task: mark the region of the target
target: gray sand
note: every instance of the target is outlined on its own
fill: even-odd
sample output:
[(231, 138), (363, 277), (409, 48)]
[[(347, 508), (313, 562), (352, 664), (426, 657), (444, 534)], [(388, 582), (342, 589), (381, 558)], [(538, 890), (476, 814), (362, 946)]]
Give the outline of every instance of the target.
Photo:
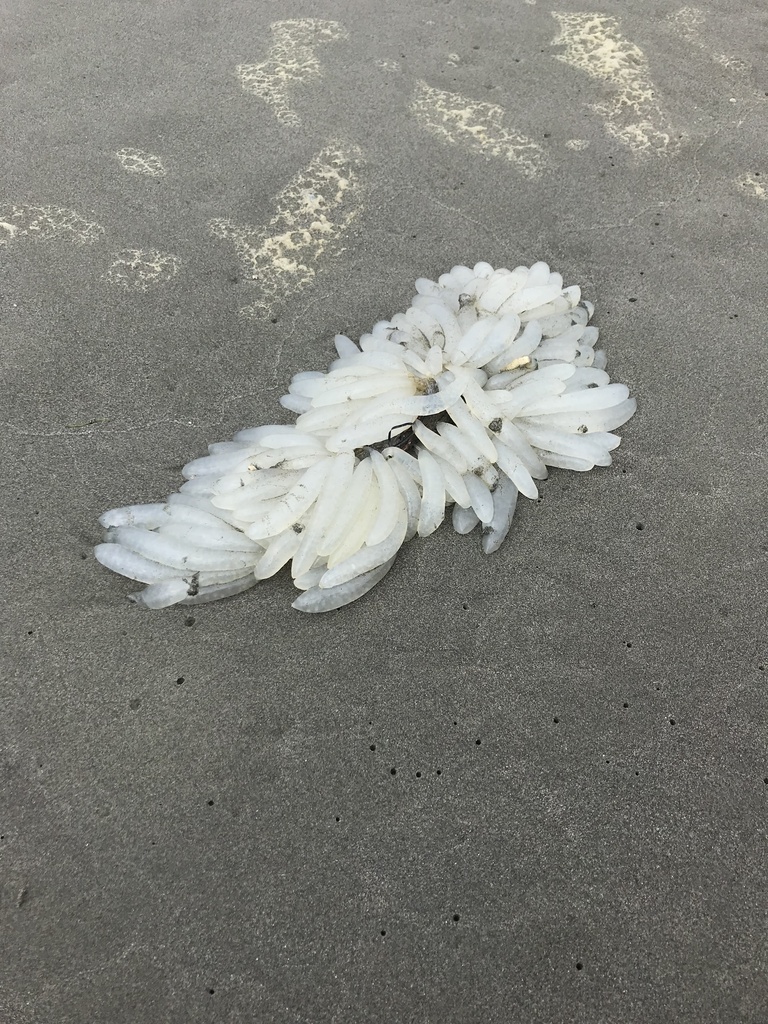
[[(766, 1021), (766, 658), (765, 243), (767, 220), (765, 14), (757, 2), (692, 10), (607, 0), (602, 23), (554, 18), (544, 2), (296, 2), (3, 2), (0, 306), (3, 346), (3, 562), (9, 602), (0, 698), (0, 1024), (113, 1024), (443, 1022), (462, 1024), (710, 1024)], [(509, 267), (543, 258), (594, 301), (612, 376), (628, 384), (640, 403), (611, 468), (583, 475), (553, 470), (540, 503), (521, 501), (508, 544), (491, 559), (448, 527), (405, 548), (388, 578), (358, 604), (326, 616), (303, 616), (289, 608), (295, 592), (283, 574), (219, 605), (144, 613), (125, 599), (134, 586), (93, 561), (100, 512), (125, 503), (161, 499), (180, 484), (179, 466), (242, 427), (287, 418), (276, 402), (293, 372), (326, 366), (336, 331), (357, 334), (407, 305), (416, 278), (482, 259)], [(349, 161), (338, 207), (302, 240), (295, 204), (329, 185), (311, 161), (332, 149)], [(313, 17), (337, 24), (298, 27), (274, 54), (270, 22)]]

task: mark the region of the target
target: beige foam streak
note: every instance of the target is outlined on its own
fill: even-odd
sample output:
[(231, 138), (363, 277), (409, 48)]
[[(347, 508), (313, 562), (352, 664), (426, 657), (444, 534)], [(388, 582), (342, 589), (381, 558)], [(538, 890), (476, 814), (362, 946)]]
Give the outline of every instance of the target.
[(338, 22), (309, 18), (276, 22), (271, 25), (272, 43), (267, 59), (260, 63), (239, 65), (235, 70), (244, 90), (258, 96), (272, 107), (277, 118), (285, 124), (298, 125), (301, 121), (292, 106), (291, 95), (294, 85), (321, 76), (321, 67), (315, 50), (320, 43), (348, 38), (348, 31)]
[(105, 276), (109, 283), (127, 290), (144, 292), (155, 286), (168, 284), (177, 274), (180, 266), (180, 260), (175, 255), (156, 250), (126, 249), (116, 254)]
[(547, 167), (547, 161), (542, 147), (532, 139), (505, 127), (506, 112), (500, 105), (471, 100), (459, 94), (434, 88), (423, 82), (418, 82), (411, 104), (411, 111), (424, 128), (445, 141), (488, 156), (505, 158), (525, 177), (536, 177)]
[(701, 9), (693, 7), (684, 7), (668, 17), (681, 37), (698, 48), (704, 50), (717, 63), (729, 69), (743, 74), (749, 70), (749, 65), (740, 58), (728, 56), (713, 50), (705, 41), (700, 31), (701, 27), (705, 25), (705, 14)]
[(97, 240), (104, 232), (104, 227), (94, 222), (89, 222), (71, 209), (49, 206), (12, 205), (0, 208), (0, 246), (20, 237), (27, 237), (46, 240), (50, 239), (63, 238), (78, 245), (90, 244)]
[(161, 178), (166, 175), (166, 171), (159, 157), (153, 154), (132, 148), (125, 148), (118, 151), (116, 155), (123, 169), (128, 173), (142, 175), (155, 178)]
[(264, 230), (250, 225), (237, 225), (228, 220), (216, 219), (208, 225), (215, 236), (232, 241), (246, 273), (258, 283), (261, 296), (257, 302), (240, 310), (241, 314), (260, 318), (271, 314), (287, 298), (303, 290), (312, 283), (322, 262), (341, 253), (340, 240), (362, 208), (360, 173), (362, 158), (358, 149), (352, 147), (344, 149), (332, 146), (322, 150), (275, 198), (276, 213)]
[(747, 174), (744, 178), (736, 180), (737, 185), (743, 190), (760, 199), (765, 199), (767, 194), (766, 187), (751, 174)]
[(679, 142), (656, 98), (656, 90), (649, 73), (648, 61), (643, 51), (622, 34), (619, 21), (614, 17), (597, 13), (570, 13), (552, 12), (560, 27), (560, 34), (553, 44), (565, 46), (565, 52), (557, 55), (557, 59), (588, 74), (592, 78), (611, 87), (613, 94), (611, 99), (592, 105), (592, 109), (604, 120), (607, 133), (639, 154), (670, 153), (678, 148)]

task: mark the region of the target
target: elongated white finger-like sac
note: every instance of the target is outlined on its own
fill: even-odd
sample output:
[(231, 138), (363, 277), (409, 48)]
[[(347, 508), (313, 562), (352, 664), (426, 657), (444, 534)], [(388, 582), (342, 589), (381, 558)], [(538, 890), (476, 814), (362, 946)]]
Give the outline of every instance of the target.
[(402, 372), (404, 351), (399, 345), (388, 346), (387, 351), (371, 351), (363, 352), (352, 358), (335, 360), (327, 374), (316, 384), (316, 388), (321, 390), (335, 387), (341, 379), (353, 380), (368, 376), (374, 377), (382, 373), (388, 374)]
[(479, 475), (479, 477), (488, 488), (492, 492), (496, 485), (499, 477), (499, 470), (495, 464), (491, 465), (489, 464)]
[(522, 331), (511, 343), (506, 349), (487, 363), (485, 368), (489, 374), (498, 373), (517, 360), (529, 357), (535, 352), (541, 341), (542, 335), (542, 329), (539, 321), (531, 321), (525, 325)]
[(392, 319), (392, 324), (396, 329), (396, 337), (401, 340), (408, 350), (415, 353), (424, 360), (432, 344), (432, 334), (429, 338), (419, 329), (403, 314), (396, 314)]
[(242, 532), (247, 524), (240, 519), (239, 515), (230, 511), (216, 508), (212, 503), (212, 499), (204, 495), (197, 495), (188, 493), (183, 489), (168, 496), (168, 505), (181, 505), (209, 512), (222, 521)]
[(573, 298), (566, 294), (567, 288), (561, 296), (546, 304), (520, 313), (521, 323), (526, 323), (534, 320), (543, 321), (564, 313), (568, 313), (574, 304)]
[(487, 484), (474, 474), (468, 474), (463, 478), (470, 498), (471, 506), (482, 523), (490, 523), (493, 517), (493, 503), (491, 491)]
[(467, 376), (464, 383), (463, 399), (473, 417), (485, 427), (500, 414), (498, 404), (474, 379)]
[(549, 265), (544, 261), (537, 261), (531, 265), (527, 282), (527, 287), (540, 287), (549, 283), (551, 273)]
[(561, 335), (573, 326), (573, 322), (569, 311), (549, 317), (539, 321), (541, 325), (544, 339), (556, 337)]
[(536, 352), (536, 358), (540, 367), (547, 365), (548, 361), (566, 362), (571, 363), (574, 361), (579, 351), (578, 343), (574, 341), (569, 342), (560, 338), (552, 338), (541, 342)]
[(205, 475), (186, 480), (180, 487), (178, 492), (187, 496), (202, 497), (208, 497), (211, 495), (213, 486), (218, 478), (214, 475)]
[(469, 468), (463, 456), (440, 434), (427, 428), (424, 424), (417, 420), (412, 428), (415, 435), (425, 448), (454, 466), (461, 475), (467, 472)]
[(548, 378), (537, 379), (542, 370), (525, 378), (506, 392), (499, 391), (493, 392), (497, 399), (500, 411), (504, 417), (511, 420), (522, 415), (526, 406), (542, 400), (543, 405), (561, 394), (566, 385), (561, 381)]
[[(444, 349), (446, 345), (445, 330), (443, 325), (444, 313), (448, 311), (439, 303), (432, 304), (431, 300), (424, 303), (427, 307), (426, 309), (418, 302), (409, 309), (404, 316), (409, 327), (421, 335), (426, 343), (428, 351), (434, 344)], [(455, 332), (449, 327), (449, 333), (450, 339), (454, 337)]]
[(353, 340), (344, 335), (337, 334), (334, 339), (336, 350), (340, 358), (353, 357), (359, 354), (360, 350)]
[(520, 314), (532, 309), (540, 307), (551, 302), (562, 294), (561, 289), (554, 285), (531, 286), (529, 281), (524, 288), (514, 294), (503, 304), (504, 312)]
[(328, 589), (347, 582), (389, 561), (396, 556), (405, 539), (407, 527), (407, 516), (404, 503), (401, 508), (394, 528), (388, 537), (376, 544), (366, 545), (343, 561), (328, 569), (319, 582), (320, 589)]
[(447, 499), (464, 507), (470, 507), (471, 499), (465, 483), (463, 477), (452, 464), (436, 454), (434, 457), (440, 468), (443, 478)]
[(319, 586), (319, 581), (327, 570), (327, 566), (323, 563), (294, 578), (293, 582), (295, 587), (300, 590), (307, 590)]
[(367, 593), (379, 582), (385, 577), (395, 561), (395, 556), (388, 561), (369, 571), (343, 584), (334, 587), (322, 589), (314, 587), (305, 591), (293, 602), (292, 607), (303, 612), (314, 613), (320, 613), (334, 610), (352, 603)]
[(314, 449), (322, 449), (323, 445), (321, 440), (314, 436), (305, 432), (295, 431), (290, 433), (284, 432), (275, 432), (263, 435), (259, 442), (259, 449), (280, 449), (288, 452), (291, 448)]
[(293, 474), (293, 480), (289, 486), (272, 483), (265, 486), (251, 488), (244, 487), (237, 491), (231, 491), (222, 495), (214, 495), (211, 500), (217, 510), (223, 513), (227, 511), (231, 514), (250, 523), (260, 514), (269, 510), (272, 506), (272, 502), (286, 494), (300, 479), (300, 474)]
[(232, 581), (214, 583), (204, 586), (193, 586), (189, 580), (177, 578), (149, 585), (144, 590), (129, 596), (129, 600), (142, 607), (157, 609), (171, 606), (175, 604), (199, 604), (232, 596), (252, 587), (257, 581), (251, 572)]
[(616, 434), (609, 432), (599, 432), (595, 431), (588, 434), (589, 438), (599, 444), (604, 450), (609, 452), (614, 450), (621, 445), (621, 438)]
[(421, 508), (417, 530), (419, 536), (426, 537), (435, 531), (443, 520), (445, 513), (445, 487), (443, 475), (434, 457), (427, 450), (423, 449), (418, 454), (418, 461), (422, 479), (422, 499)]
[(296, 394), (282, 394), (278, 400), (283, 408), (299, 414), (304, 413), (311, 407), (311, 400), (308, 398), (304, 398), (300, 395)]
[(199, 528), (220, 531), (233, 540), (237, 537), (242, 542), (243, 538), (239, 531), (228, 528), (209, 498), (205, 508), (200, 504), (194, 506), (174, 501), (173, 494), (162, 507), (162, 518), (158, 523), (158, 528), (169, 527), (186, 527), (191, 530)]
[(503, 316), (477, 349), (470, 355), (468, 362), (476, 366), (483, 366), (488, 363), (510, 347), (517, 335), (520, 328), (520, 318), (514, 313), (510, 313)]
[(405, 512), (405, 504), (396, 478), (388, 461), (377, 451), (371, 450), (370, 456), (379, 487), (379, 506), (377, 515), (366, 539), (366, 543), (370, 546), (377, 544), (385, 540), (393, 531), (400, 515)]
[(522, 268), (505, 275), (501, 275), (498, 271), (492, 276), (477, 303), (478, 309), (484, 313), (494, 315), (505, 302), (509, 300), (514, 293), (524, 288), (528, 280), (529, 272), (526, 268)]
[(327, 568), (330, 569), (351, 557), (363, 547), (377, 518), (381, 501), (380, 487), (375, 472), (370, 477), (369, 486), (358, 516), (352, 523), (339, 545), (332, 550), (327, 557)]
[(421, 469), (417, 458), (398, 447), (391, 447), (384, 449), (383, 454), (386, 458), (401, 465), (420, 488), (422, 486)]
[(453, 527), (456, 532), (462, 535), (470, 533), (480, 522), (473, 508), (464, 508), (457, 504), (453, 507), (452, 521)]
[[(243, 569), (226, 571), (200, 571), (193, 573), (184, 573), (182, 577), (194, 590), (194, 585), (201, 589), (220, 585), (229, 584), (241, 580), (244, 576)], [(253, 576), (253, 570), (250, 570), (244, 575)]]
[(424, 311), (433, 318), (438, 324), (444, 340), (441, 346), (438, 335), (437, 346), (447, 351), (453, 349), (459, 342), (463, 333), (453, 313), (443, 304), (439, 302), (427, 302), (424, 307)]
[(421, 335), (426, 347), (424, 354), (435, 344), (445, 348), (445, 339), (442, 327), (432, 314), (414, 305), (404, 314), (405, 322), (404, 327), (412, 337), (416, 334)]
[(292, 447), (281, 449), (261, 449), (233, 470), (235, 474), (275, 468), (291, 469), (308, 468), (327, 455), (323, 447)]
[(342, 380), (334, 387), (330, 388), (312, 399), (312, 408), (319, 408), (336, 405), (354, 400), (374, 398), (382, 394), (389, 394), (396, 389), (411, 385), (411, 376), (404, 368), (400, 374), (386, 374), (367, 376), (354, 380)]
[(418, 278), (415, 283), (417, 294), (432, 297), (439, 297), (445, 289), (438, 283), (426, 278)]
[(142, 591), (129, 595), (129, 600), (138, 605), (150, 609), (159, 609), (183, 602), (185, 598), (189, 596), (189, 585), (181, 579), (175, 579), (151, 584)]
[(457, 427), (489, 462), (496, 462), (496, 449), (484, 426), (473, 417), (463, 400), (460, 400), (449, 407), (448, 412)]
[(588, 388), (578, 391), (561, 394), (555, 399), (546, 399), (533, 402), (524, 407), (524, 413), (527, 418), (541, 414), (568, 413), (582, 411), (599, 411), (617, 406), (628, 399), (628, 390), (625, 384), (610, 384), (603, 387)]
[(512, 370), (505, 370), (492, 374), (489, 378), (485, 389), (488, 400), (497, 405), (506, 401), (506, 396), (495, 396), (489, 392), (498, 391), (507, 391), (511, 390), (512, 385), (521, 380), (532, 373), (535, 367), (532, 365), (528, 366), (520, 366)]
[(311, 408), (299, 417), (303, 429), (311, 430), (324, 439), (348, 422), (354, 423), (356, 417), (364, 412), (370, 403), (360, 400), (329, 407)]
[(253, 567), (254, 559), (250, 553), (220, 549), (210, 550), (187, 541), (178, 541), (141, 528), (127, 526), (112, 528), (109, 531), (111, 541), (139, 554), (150, 560), (187, 572), (228, 570), (241, 568), (245, 570)]
[(358, 447), (377, 443), (386, 439), (390, 430), (399, 425), (419, 417), (430, 416), (442, 412), (460, 398), (463, 387), (462, 382), (454, 381), (442, 390), (421, 396), (411, 396), (391, 400), (387, 399), (371, 402), (368, 410), (353, 426), (339, 430), (328, 438), (326, 445), (329, 451), (353, 450)]
[(513, 452), (515, 457), (519, 459), (534, 479), (545, 479), (547, 475), (547, 470), (545, 465), (532, 449), (519, 427), (504, 418), (499, 435), (500, 440)]
[(443, 411), (460, 397), (463, 389), (461, 382), (445, 379), (437, 379), (439, 390), (419, 395), (413, 395), (404, 399), (394, 399), (390, 402), (385, 398), (380, 399), (376, 402), (372, 402), (361, 422), (390, 413), (405, 413), (405, 419), (435, 415)]
[(509, 389), (511, 393), (517, 394), (518, 391), (532, 390), (545, 384), (556, 389), (554, 393), (560, 394), (562, 390), (558, 385), (571, 379), (576, 371), (574, 365), (567, 363), (550, 363), (540, 367), (537, 371), (527, 375), (517, 383), (513, 384)]
[(108, 511), (100, 516), (99, 523), (105, 528), (121, 526), (141, 526), (147, 529), (154, 529), (168, 519), (163, 513), (164, 503), (153, 503), (149, 504), (125, 506)]
[[(580, 342), (591, 345), (589, 329), (579, 324), (574, 324), (549, 334), (542, 324), (544, 339), (541, 343), (536, 356), (541, 359), (552, 358), (542, 355), (545, 345), (555, 341), (565, 346), (570, 346)], [(567, 322), (569, 318), (566, 314), (550, 319), (544, 324), (552, 324), (553, 320), (562, 320)]]
[(254, 568), (255, 578), (259, 580), (269, 578), (275, 574), (289, 561), (293, 558), (301, 542), (301, 534), (291, 528), (275, 537), (268, 545), (263, 555)]
[(532, 445), (542, 450), (559, 453), (563, 455), (569, 455), (601, 465), (611, 465), (611, 459), (606, 446), (595, 439), (595, 435), (570, 433), (554, 429), (530, 426), (526, 431), (526, 435)]
[(502, 474), (508, 476), (518, 490), (527, 497), (533, 499), (538, 498), (538, 489), (528, 469), (509, 447), (498, 440), (496, 445), (498, 457), (497, 465)]
[(255, 585), (258, 581), (252, 573), (237, 580), (226, 583), (219, 583), (201, 587), (196, 595), (186, 597), (181, 603), (185, 605), (194, 605), (207, 603), (239, 594)]
[(262, 513), (253, 521), (246, 531), (249, 537), (256, 539), (270, 538), (293, 526), (314, 502), (321, 488), (328, 470), (328, 460), (327, 458), (308, 469), (294, 487), (284, 495), (273, 500), (270, 510)]
[(373, 473), (372, 462), (368, 459), (363, 459), (355, 468), (342, 505), (335, 521), (327, 531), (318, 545), (318, 556), (327, 557), (345, 538), (356, 521), (360, 518), (367, 499)]
[(246, 442), (253, 445), (253, 447), (257, 447), (263, 437), (278, 434), (282, 434), (288, 437), (293, 436), (296, 431), (295, 424), (272, 424), (251, 428), (246, 428), (239, 431), (234, 435), (234, 441), (240, 443)]
[(566, 384), (566, 389), (563, 394), (580, 391), (584, 388), (597, 386), (601, 387), (610, 383), (609, 375), (603, 370), (597, 369), (593, 367), (580, 367), (575, 369), (573, 374), (568, 380)]
[(313, 399), (323, 388), (327, 382), (327, 374), (319, 371), (309, 371), (295, 374), (291, 380), (288, 391), (292, 394)]
[[(426, 358), (429, 356), (429, 352), (423, 360), (418, 354), (410, 350), (406, 350), (403, 354), (403, 361), (410, 370), (415, 372), (417, 377), (422, 378), (428, 378), (435, 375), (427, 370)], [(428, 351), (433, 352), (434, 347)]]
[(489, 555), (497, 550), (505, 539), (509, 530), (514, 515), (518, 494), (518, 488), (503, 472), (493, 493), (493, 516), (489, 524), (483, 527), (481, 544), (484, 552)]
[(212, 551), (220, 550), (249, 553), (259, 557), (261, 551), (261, 547), (242, 533), (229, 527), (220, 521), (218, 527), (204, 527), (193, 524), (168, 523), (159, 527), (156, 532), (160, 537), (167, 537), (182, 543), (189, 542)]
[(302, 575), (310, 570), (317, 557), (319, 544), (338, 515), (341, 507), (346, 499), (346, 492), (351, 481), (355, 463), (354, 453), (342, 453), (334, 458), (314, 508), (301, 537), (301, 542), (293, 558), (292, 567), (292, 574), (295, 578)]
[(565, 413), (541, 414), (534, 419), (526, 422), (534, 422), (538, 425), (547, 425), (566, 431), (590, 432), (610, 432), (624, 424), (636, 412), (636, 399), (629, 398), (615, 406), (601, 410)]
[(482, 472), (489, 463), (486, 457), (482, 455), (469, 436), (463, 433), (454, 423), (444, 422), (437, 422), (436, 427), (438, 433), (450, 443), (460, 454), (467, 466), (469, 472)]
[(497, 322), (495, 317), (478, 321), (468, 329), (459, 342), (454, 348), (448, 350), (447, 354), (452, 364), (458, 366), (465, 364), (473, 352), (477, 350), (494, 328)]
[(103, 543), (95, 546), (94, 553), (97, 560), (107, 568), (130, 579), (147, 584), (178, 578), (179, 570), (158, 562), (153, 561), (128, 549), (117, 543)]
[(591, 470), (594, 466), (593, 460), (586, 460), (576, 457), (548, 451), (542, 453), (542, 457), (548, 466), (572, 470), (580, 472), (585, 472)]
[(236, 467), (247, 464), (250, 454), (257, 446), (238, 445), (237, 449), (206, 456), (191, 461), (182, 468), (182, 474), (186, 480), (201, 476), (219, 476), (229, 471), (233, 471)]
[(242, 497), (247, 495), (248, 500), (267, 500), (289, 490), (300, 478), (300, 471), (282, 468), (275, 468), (220, 477), (213, 485), (211, 499), (216, 507), (221, 507), (217, 499), (239, 503)]
[(433, 378), (438, 376), (443, 370), (443, 362), (444, 352), (438, 346), (433, 346), (429, 351), (424, 362), (425, 376)]
[(408, 520), (405, 540), (409, 540), (416, 534), (421, 508), (421, 492), (414, 479), (401, 463), (394, 459), (390, 459), (390, 464), (394, 475), (398, 483), (405, 504)]

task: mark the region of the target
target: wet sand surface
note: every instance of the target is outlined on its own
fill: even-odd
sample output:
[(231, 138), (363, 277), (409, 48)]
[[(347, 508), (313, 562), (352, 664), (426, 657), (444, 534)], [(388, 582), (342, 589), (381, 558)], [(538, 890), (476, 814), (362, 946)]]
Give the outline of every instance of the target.
[[(765, 314), (768, 92), (762, 4), (692, 8), (607, 2), (597, 14), (527, 2), (233, 2), (6, 3), (2, 31), (3, 168), (0, 216), (0, 311), (3, 345), (3, 558), (7, 602), (0, 694), (0, 1024), (499, 1022), (506, 1024), (711, 1024), (768, 1021), (766, 928), (766, 481)], [(179, 486), (181, 465), (242, 427), (290, 419), (277, 403), (293, 372), (326, 367), (337, 331), (355, 336), (409, 304), (415, 279), (479, 260), (510, 267), (544, 259), (594, 302), (609, 371), (639, 398), (612, 467), (583, 475), (553, 470), (538, 503), (521, 500), (508, 542), (492, 558), (448, 527), (406, 546), (386, 579), (356, 605), (319, 617), (292, 611), (292, 583), (282, 574), (220, 604), (145, 613), (125, 600), (134, 587), (93, 560), (104, 509), (163, 498)]]

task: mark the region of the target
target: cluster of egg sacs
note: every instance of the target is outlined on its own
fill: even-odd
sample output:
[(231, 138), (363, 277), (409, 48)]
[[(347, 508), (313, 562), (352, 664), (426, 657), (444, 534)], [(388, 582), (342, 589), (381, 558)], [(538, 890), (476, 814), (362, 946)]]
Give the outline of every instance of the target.
[(496, 551), (508, 532), (519, 492), (534, 498), (549, 465), (582, 471), (609, 464), (620, 439), (612, 432), (632, 415), (636, 405), (623, 384), (610, 384), (603, 353), (594, 350), (598, 330), (588, 325), (594, 309), (543, 262), (509, 271), (480, 265), (455, 267), (436, 282), (421, 279), (409, 311), (379, 323), (357, 343), (342, 335), (335, 338), (338, 357), (326, 372), (297, 373), (280, 404), (298, 415), (294, 424), (246, 429), (183, 468), (187, 483), (165, 503), (116, 510), (102, 517), (108, 541), (97, 549), (97, 557), (111, 568), (149, 585), (133, 599), (150, 607), (213, 600), (245, 589), (290, 563), (295, 586), (302, 591), (293, 606), (305, 611), (330, 611), (362, 596), (387, 573), (403, 543), (414, 535), (427, 536), (441, 524), (450, 505), (455, 529), (464, 534), (481, 525), (483, 550)]

